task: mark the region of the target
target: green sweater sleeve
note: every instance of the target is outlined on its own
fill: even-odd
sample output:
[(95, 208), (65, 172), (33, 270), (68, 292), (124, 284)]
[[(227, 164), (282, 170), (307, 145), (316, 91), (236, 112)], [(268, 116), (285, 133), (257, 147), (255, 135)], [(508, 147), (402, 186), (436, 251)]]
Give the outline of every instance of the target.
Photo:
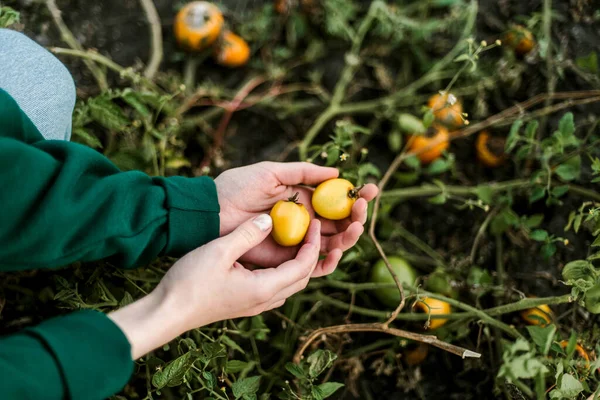
[(76, 261), (88, 261), (109, 258), (119, 266), (132, 267), (147, 263), (159, 255), (179, 256), (217, 237), (219, 232), (219, 208), (215, 185), (211, 178), (151, 177), (138, 171), (122, 172), (101, 154), (85, 146), (65, 141), (45, 141), (16, 103), (7, 93), (0, 90), (0, 196), (0, 243), (0, 270), (15, 270), (57, 267)]
[(124, 388), (133, 370), (130, 344), (117, 326), (103, 313), (92, 311), (80, 311), (66, 316), (51, 319), (37, 326), (7, 337), (0, 338), (0, 391), (3, 399), (10, 400), (42, 399), (49, 400), (104, 399)]

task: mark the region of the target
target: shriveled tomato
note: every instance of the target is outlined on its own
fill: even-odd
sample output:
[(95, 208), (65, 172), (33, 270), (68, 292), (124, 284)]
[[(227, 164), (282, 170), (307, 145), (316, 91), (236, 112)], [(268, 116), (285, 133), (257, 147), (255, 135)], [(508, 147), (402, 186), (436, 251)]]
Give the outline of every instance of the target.
[(295, 246), (302, 242), (307, 232), (310, 222), (310, 216), (304, 205), (298, 203), (298, 192), (296, 195), (286, 200), (278, 201), (272, 209), (270, 213), (273, 223), (272, 236), (277, 243), (283, 246)]
[(501, 138), (492, 136), (486, 131), (482, 131), (479, 135), (476, 142), (476, 149), (477, 157), (481, 163), (488, 167), (492, 168), (500, 166), (504, 162), (506, 157), (504, 152), (505, 144), (505, 140)]
[(243, 66), (248, 62), (250, 55), (250, 48), (247, 42), (241, 37), (229, 31), (225, 31), (219, 41), (214, 54), (216, 62), (220, 65), (233, 68)]
[(312, 199), (312, 205), (317, 214), (325, 218), (332, 220), (340, 220), (349, 217), (351, 213), (352, 207), (359, 196), (359, 192), (360, 188), (355, 188), (352, 183), (344, 179), (337, 178), (325, 181), (318, 185), (313, 194)]
[(435, 119), (439, 122), (451, 128), (455, 128), (463, 125), (463, 116), (462, 118), (463, 108), (461, 102), (452, 94), (443, 92), (431, 96), (428, 101), (428, 107), (432, 109)]
[(527, 324), (545, 326), (551, 323), (553, 314), (549, 306), (544, 304), (538, 306), (534, 308), (524, 310), (520, 313), (521, 317)]
[(177, 13), (174, 23), (174, 31), (177, 42), (183, 48), (189, 51), (200, 51), (207, 48), (213, 44), (220, 35), (224, 22), (223, 14), (216, 5), (206, 1), (195, 1), (187, 4)]
[[(416, 303), (415, 306), (418, 310), (431, 316), (438, 315), (451, 314), (451, 305), (447, 302), (429, 297), (425, 297)], [(445, 319), (437, 319), (431, 318), (428, 328), (431, 329), (436, 329), (444, 325), (449, 320)]]
[(439, 125), (432, 125), (426, 132), (425, 134), (408, 138), (408, 149), (412, 152), (419, 152), (416, 156), (420, 159), (422, 163), (429, 163), (439, 158), (442, 154), (449, 146), (449, 141), (450, 137), (448, 131), (443, 127)]
[[(392, 256), (387, 258), (400, 282), (409, 285), (414, 285), (415, 282), (418, 276), (416, 272), (413, 268), (407, 261), (400, 257)], [(387, 283), (394, 284), (395, 282), (386, 265), (383, 258), (375, 263), (371, 271), (371, 281), (374, 283)], [(395, 286), (390, 288), (381, 288), (373, 291), (375, 295), (383, 304), (394, 308), (399, 304), (401, 299), (399, 291)]]

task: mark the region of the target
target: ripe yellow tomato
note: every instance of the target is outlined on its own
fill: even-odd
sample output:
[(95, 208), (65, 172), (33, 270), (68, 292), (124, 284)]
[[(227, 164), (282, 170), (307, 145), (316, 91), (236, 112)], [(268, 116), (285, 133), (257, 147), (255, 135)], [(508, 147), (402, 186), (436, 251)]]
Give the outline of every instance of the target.
[[(416, 155), (421, 161), (423, 163), (427, 164), (439, 158), (449, 146), (450, 135), (444, 127), (437, 125), (432, 125), (425, 134), (408, 138), (408, 148), (410, 152), (414, 152), (421, 151), (421, 152)], [(428, 150), (422, 151), (420, 149), (426, 149)], [(437, 143), (434, 146), (433, 143)]]
[(315, 190), (312, 197), (312, 205), (317, 214), (325, 218), (332, 220), (340, 220), (349, 217), (351, 213), (352, 207), (358, 197), (358, 192), (360, 188), (356, 189), (352, 183), (344, 179), (337, 178), (331, 179), (321, 183)]
[[(418, 310), (431, 316), (436, 315), (451, 314), (451, 305), (444, 301), (427, 297), (425, 297), (416, 303), (415, 306)], [(445, 319), (435, 319), (431, 318), (429, 326), (429, 329), (436, 329), (444, 325), (448, 321)]]
[(189, 51), (200, 51), (207, 48), (215, 42), (221, 32), (224, 23), (224, 19), (221, 10), (215, 5), (206, 1), (195, 1), (187, 4), (177, 13), (174, 23), (174, 31), (177, 42), (183, 48)]
[(295, 196), (287, 200), (278, 201), (272, 209), (270, 213), (273, 223), (272, 236), (277, 243), (283, 246), (295, 246), (302, 242), (307, 232), (310, 222), (310, 216), (304, 205), (297, 203), (297, 199), (298, 193)]
[(428, 101), (428, 107), (432, 109), (436, 120), (450, 128), (455, 128), (463, 125), (463, 120), (462, 116), (463, 108), (461, 103), (455, 96), (450, 93), (446, 93), (442, 94), (436, 94), (430, 97)]
[(527, 323), (531, 325), (536, 325), (545, 326), (551, 323), (553, 314), (551, 310), (548, 305), (543, 304), (538, 306), (534, 308), (523, 310), (520, 315), (523, 320)]
[[(417, 278), (417, 273), (410, 264), (401, 257), (392, 256), (387, 258), (393, 270), (400, 282), (409, 285), (414, 285)], [(399, 291), (395, 286), (391, 288), (381, 288), (374, 290), (375, 296), (384, 304), (390, 307), (397, 307), (401, 299)], [(374, 283), (383, 283), (394, 284), (395, 282), (386, 265), (383, 259), (380, 259), (373, 267), (371, 271), (371, 281)]]
[(228, 67), (233, 68), (244, 66), (248, 61), (250, 57), (250, 48), (247, 42), (241, 37), (229, 31), (225, 31), (219, 41), (218, 45), (215, 49), (214, 56), (217, 64)]
[(476, 149), (477, 157), (481, 163), (488, 167), (492, 168), (500, 166), (505, 160), (504, 148), (505, 146), (505, 140), (498, 137), (491, 137), (487, 131), (482, 131), (479, 135), (476, 142)]

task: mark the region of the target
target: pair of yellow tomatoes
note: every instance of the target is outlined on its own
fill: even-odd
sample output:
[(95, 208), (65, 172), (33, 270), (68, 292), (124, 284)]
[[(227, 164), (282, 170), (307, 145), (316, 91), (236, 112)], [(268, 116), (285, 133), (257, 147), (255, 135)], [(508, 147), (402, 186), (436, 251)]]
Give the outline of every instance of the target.
[[(298, 193), (287, 200), (279, 200), (270, 212), (273, 222), (272, 235), (276, 242), (283, 246), (296, 246), (304, 239), (310, 223), (310, 215), (303, 204), (298, 203)], [(355, 188), (353, 184), (346, 179), (331, 179), (321, 183), (314, 191), (311, 202), (315, 212), (324, 218), (332, 220), (340, 220), (350, 216), (353, 204), (359, 196), (358, 193), (360, 189)]]

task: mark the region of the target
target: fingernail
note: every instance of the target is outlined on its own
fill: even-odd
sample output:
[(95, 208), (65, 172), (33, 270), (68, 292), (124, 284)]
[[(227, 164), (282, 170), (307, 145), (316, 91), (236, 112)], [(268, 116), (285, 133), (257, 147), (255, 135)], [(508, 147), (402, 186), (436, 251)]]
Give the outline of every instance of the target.
[(262, 232), (267, 231), (271, 228), (272, 224), (272, 220), (270, 216), (267, 214), (262, 214), (254, 219), (253, 222)]

